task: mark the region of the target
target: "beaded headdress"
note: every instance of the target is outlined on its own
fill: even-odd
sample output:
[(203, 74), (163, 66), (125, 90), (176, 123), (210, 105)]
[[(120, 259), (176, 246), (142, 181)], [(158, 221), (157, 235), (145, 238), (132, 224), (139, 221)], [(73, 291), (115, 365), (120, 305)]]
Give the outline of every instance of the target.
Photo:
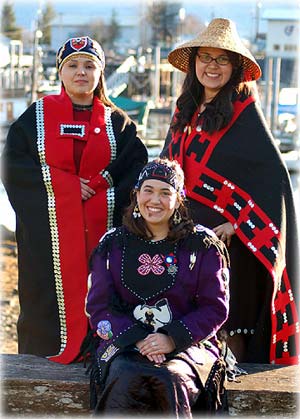
[(56, 55), (56, 66), (59, 71), (66, 62), (70, 59), (75, 56), (85, 56), (97, 62), (100, 66), (103, 72), (105, 65), (105, 56), (103, 50), (98, 42), (94, 40), (87, 36), (82, 37), (70, 38), (60, 47)]
[(153, 160), (144, 167), (140, 173), (137, 183), (135, 187), (136, 189), (140, 189), (144, 181), (148, 179), (152, 179), (161, 181), (167, 183), (173, 187), (179, 193), (184, 195), (184, 185), (183, 178), (184, 177), (180, 178), (175, 170), (166, 163), (161, 160), (157, 161), (158, 160)]

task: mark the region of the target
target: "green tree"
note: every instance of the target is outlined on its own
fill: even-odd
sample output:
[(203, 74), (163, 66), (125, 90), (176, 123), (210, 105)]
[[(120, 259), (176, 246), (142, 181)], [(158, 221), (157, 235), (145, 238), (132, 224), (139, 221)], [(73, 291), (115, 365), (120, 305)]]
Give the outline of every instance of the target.
[(90, 34), (90, 36), (101, 44), (102, 47), (105, 44), (106, 40), (106, 27), (102, 19), (101, 18), (93, 21), (91, 23), (89, 28), (86, 28), (86, 32), (84, 33)]
[(12, 5), (9, 1), (5, 1), (2, 7), (1, 16), (1, 30), (2, 34), (8, 38), (13, 39), (21, 39), (21, 36), (22, 32), (21, 28), (16, 25), (16, 20), (14, 10)]
[(51, 45), (51, 23), (56, 16), (56, 12), (51, 2), (47, 2), (42, 12), (39, 24), (39, 27), (43, 34), (43, 35), (40, 42), (45, 45)]
[(181, 7), (181, 3), (177, 1), (172, 2), (168, 0), (159, 0), (153, 2), (151, 6), (149, 6), (147, 14), (147, 19), (152, 29), (152, 42), (154, 46), (160, 44), (163, 46), (169, 46), (173, 43), (177, 36), (178, 27), (179, 23), (179, 11)]
[(118, 38), (120, 36), (121, 28), (117, 20), (117, 14), (113, 9), (112, 13), (111, 18), (108, 24), (105, 24), (102, 19), (98, 19), (92, 22), (88, 31), (86, 32), (91, 34), (91, 37), (98, 41), (101, 45), (107, 47), (107, 49), (113, 48), (115, 42)]
[(113, 47), (115, 42), (118, 38), (120, 35), (121, 30), (120, 25), (117, 19), (117, 14), (115, 10), (113, 8), (112, 12), (111, 19), (108, 25), (107, 24), (106, 40), (105, 40), (108, 47)]

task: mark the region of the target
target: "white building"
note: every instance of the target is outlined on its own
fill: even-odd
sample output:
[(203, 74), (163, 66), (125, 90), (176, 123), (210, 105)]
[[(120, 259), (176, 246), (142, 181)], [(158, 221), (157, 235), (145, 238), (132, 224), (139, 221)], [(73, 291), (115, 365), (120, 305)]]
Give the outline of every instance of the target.
[(0, 67), (3, 67), (1, 68), (8, 66), (10, 63), (10, 39), (7, 38), (1, 34), (0, 35), (0, 44), (1, 58)]
[(51, 49), (57, 51), (60, 46), (69, 38), (87, 35), (88, 28), (91, 23), (91, 19), (89, 16), (77, 15), (72, 15), (60, 14), (51, 22)]
[(271, 9), (264, 12), (263, 19), (267, 20), (266, 49), (266, 55), (269, 57), (292, 58), (296, 58), (300, 47), (299, 45), (300, 35), (299, 27), (300, 25), (300, 9), (277, 9), (271, 10)]
[[(87, 35), (91, 35), (91, 25), (101, 21), (101, 16), (97, 16), (71, 15), (61, 14), (51, 23), (51, 49), (56, 50), (68, 39), (72, 37)], [(140, 26), (136, 16), (126, 16), (119, 22), (120, 28), (120, 36), (118, 37), (117, 44), (118, 50), (123, 51), (129, 48), (137, 48), (141, 43), (141, 38), (145, 36), (145, 25)], [(101, 44), (101, 38), (96, 40)], [(143, 32), (141, 33), (141, 27), (143, 28)]]
[[(300, 140), (300, 100), (299, 96), (300, 74), (300, 9), (271, 9), (264, 12), (263, 19), (267, 19), (266, 46), (266, 84), (265, 107), (267, 119), (270, 123), (273, 133), (282, 137), (279, 143), (284, 144), (285, 138), (287, 136), (288, 147), (293, 149)], [(283, 65), (289, 63), (289, 67)]]

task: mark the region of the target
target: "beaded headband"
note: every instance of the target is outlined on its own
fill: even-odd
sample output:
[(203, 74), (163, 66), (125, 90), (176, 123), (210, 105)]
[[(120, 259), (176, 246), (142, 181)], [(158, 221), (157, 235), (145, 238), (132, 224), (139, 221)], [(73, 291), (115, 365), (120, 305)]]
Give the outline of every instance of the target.
[(85, 56), (97, 62), (100, 66), (103, 72), (105, 65), (105, 56), (103, 50), (99, 44), (99, 43), (87, 36), (80, 37), (72, 38), (68, 39), (59, 49), (56, 56), (56, 66), (59, 71), (62, 68), (63, 64), (74, 56)]
[(161, 181), (167, 183), (172, 186), (175, 190), (181, 194), (184, 194), (184, 187), (183, 180), (179, 179), (177, 174), (175, 170), (164, 163), (159, 162), (155, 161), (150, 162), (144, 167), (140, 173), (137, 183), (135, 187), (136, 189), (140, 189), (144, 181), (148, 179), (152, 179)]

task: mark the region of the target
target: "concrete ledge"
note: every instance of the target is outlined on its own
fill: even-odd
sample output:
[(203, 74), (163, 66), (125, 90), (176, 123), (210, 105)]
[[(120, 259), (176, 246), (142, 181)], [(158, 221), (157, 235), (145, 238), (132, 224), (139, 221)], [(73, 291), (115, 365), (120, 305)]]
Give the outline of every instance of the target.
[[(2, 414), (11, 416), (38, 415), (56, 416), (65, 414), (75, 416), (91, 416), (89, 409), (89, 378), (85, 373), (85, 369), (82, 363), (67, 365), (61, 365), (33, 355), (1, 355), (2, 367)], [(250, 364), (243, 364), (242, 366), (249, 374), (240, 377), (240, 382), (229, 382), (225, 385), (228, 390), (229, 412), (230, 416), (252, 416), (293, 417), (297, 415), (299, 394), (300, 366), (281, 366)]]
[(62, 365), (34, 355), (1, 355), (2, 373), (2, 405), (3, 413), (16, 416), (20, 414), (32, 415), (33, 414), (58, 416), (58, 414), (79, 415), (89, 414), (89, 378), (85, 373), (85, 369), (82, 363), (67, 365)]
[(240, 382), (229, 382), (225, 385), (228, 391), (229, 415), (233, 416), (253, 416), (292, 417), (299, 416), (299, 404), (300, 382), (300, 365), (290, 366), (285, 366), (265, 364), (241, 364), (241, 367), (247, 371), (249, 374), (239, 377)]

